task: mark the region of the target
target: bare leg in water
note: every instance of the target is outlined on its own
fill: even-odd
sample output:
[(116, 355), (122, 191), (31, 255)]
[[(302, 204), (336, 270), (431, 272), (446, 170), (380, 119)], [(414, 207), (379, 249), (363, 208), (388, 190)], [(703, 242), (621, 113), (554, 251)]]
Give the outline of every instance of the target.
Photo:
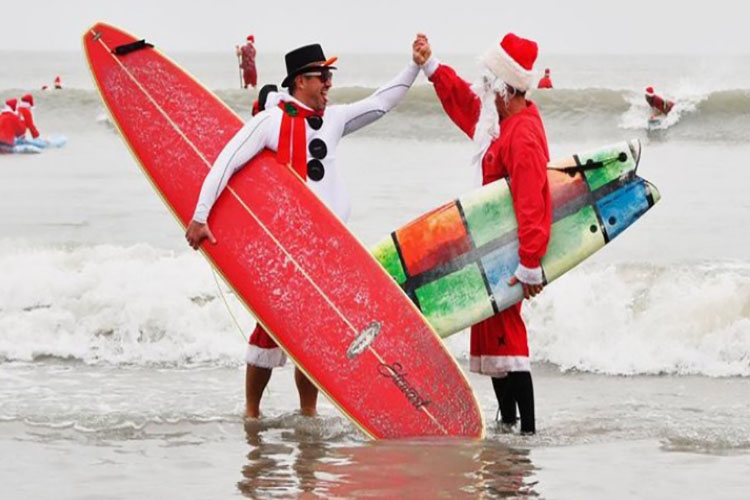
[(246, 370), (246, 417), (257, 418), (260, 416), (260, 403), (263, 392), (269, 381), (272, 373), (272, 369), (247, 365)]
[(306, 377), (302, 371), (295, 367), (295, 380), (298, 391), (300, 400), (300, 411), (302, 415), (313, 417), (317, 415), (317, 404), (318, 390), (316, 386)]

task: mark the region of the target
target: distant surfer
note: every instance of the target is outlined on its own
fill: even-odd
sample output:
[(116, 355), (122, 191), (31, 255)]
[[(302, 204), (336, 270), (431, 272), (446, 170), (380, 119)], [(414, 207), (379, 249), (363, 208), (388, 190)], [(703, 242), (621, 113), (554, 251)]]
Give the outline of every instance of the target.
[(254, 35), (249, 35), (246, 39), (246, 43), (241, 47), (237, 47), (237, 55), (242, 73), (244, 88), (250, 87), (255, 88), (257, 84), (256, 54), (257, 52), (254, 46)]
[[(290, 165), (316, 195), (345, 223), (350, 216), (350, 200), (335, 161), (337, 147), (340, 139), (379, 119), (399, 103), (413, 83), (419, 72), (419, 67), (413, 60), (393, 79), (365, 99), (348, 104), (327, 106), (336, 57), (326, 58), (319, 43), (296, 48), (285, 56), (287, 75), (281, 84), (288, 92), (268, 92), (264, 109), (253, 116), (227, 144), (217, 158), (203, 184), (193, 218), (186, 231), (186, 240), (197, 250), (205, 239), (217, 243), (207, 223), (211, 209), (233, 174), (264, 149), (275, 151), (280, 165)], [(273, 369), (285, 365), (286, 355), (259, 324), (250, 337), (246, 358), (246, 415), (254, 418), (260, 416), (260, 401)], [(316, 415), (318, 390), (297, 367), (295, 379), (300, 397), (301, 414), (309, 416)]]
[(660, 96), (654, 93), (654, 88), (650, 86), (646, 88), (645, 95), (645, 99), (651, 108), (652, 112), (650, 119), (651, 120), (657, 119), (668, 114), (674, 106), (674, 102), (663, 98)]
[[(537, 106), (526, 98), (526, 93), (533, 85), (533, 66), (539, 50), (536, 43), (509, 33), (497, 45), (493, 45), (482, 57), (483, 75), (481, 83), (474, 87), (459, 77), (451, 66), (440, 63), (431, 54), (430, 45), (425, 35), (419, 34), (414, 48), (424, 59), (423, 71), (432, 83), (444, 109), (455, 124), (474, 141), (477, 147), (473, 159), (478, 183), (484, 185), (503, 178), (508, 179), (518, 225), (519, 263), (507, 286), (522, 286), (525, 299), (533, 297), (542, 291), (545, 281), (540, 262), (546, 252), (551, 230), (551, 197), (546, 172), (549, 155), (545, 130)], [(516, 421), (516, 403), (520, 413), (521, 433), (532, 435), (535, 431), (534, 400), (526, 329), (521, 314), (521, 302), (471, 327), (470, 364), (471, 371), (490, 376), (498, 401), (504, 429), (511, 429)]]
[(537, 87), (539, 89), (551, 89), (554, 87), (553, 86), (550, 75), (550, 69), (546, 67), (544, 75), (539, 81)]
[(14, 146), (17, 138), (22, 137), (25, 133), (26, 128), (22, 119), (17, 112), (17, 99), (13, 98), (7, 100), (4, 106), (0, 112), (0, 149), (6, 152), (12, 152)]
[(33, 139), (36, 139), (41, 135), (36, 127), (33, 117), (34, 100), (32, 94), (24, 94), (18, 104), (18, 112), (24, 123), (26, 128), (30, 133)]

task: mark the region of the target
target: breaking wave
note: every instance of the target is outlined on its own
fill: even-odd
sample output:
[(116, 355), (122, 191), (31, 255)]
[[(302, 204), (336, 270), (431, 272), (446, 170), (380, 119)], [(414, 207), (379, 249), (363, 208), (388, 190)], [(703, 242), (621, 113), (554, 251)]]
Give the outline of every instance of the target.
[[(237, 366), (242, 363), (245, 339), (226, 310), (207, 262), (193, 252), (176, 253), (140, 244), (126, 247), (105, 245), (73, 248), (44, 248), (0, 246), (0, 267), (5, 270), (0, 286), (0, 361), (42, 362), (51, 358), (94, 364), (174, 366), (212, 365)], [(633, 262), (601, 266), (583, 265), (551, 285), (544, 293), (524, 306), (533, 360), (557, 364), (561, 369), (622, 375), (645, 374), (696, 374), (712, 376), (750, 376), (750, 263), (743, 262), (692, 263), (657, 265)], [(224, 292), (245, 336), (252, 330), (255, 322), (226, 288)], [(464, 332), (448, 339), (449, 348), (458, 358), (466, 358), (469, 340)]]

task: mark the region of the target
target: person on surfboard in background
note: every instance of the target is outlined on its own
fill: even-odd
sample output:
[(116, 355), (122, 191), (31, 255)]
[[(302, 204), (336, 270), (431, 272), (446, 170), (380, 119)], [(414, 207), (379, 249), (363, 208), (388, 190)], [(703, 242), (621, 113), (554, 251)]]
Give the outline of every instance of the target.
[(254, 46), (254, 35), (247, 36), (245, 45), (236, 48), (237, 57), (240, 59), (240, 67), (242, 71), (244, 86), (245, 89), (249, 86), (255, 88), (257, 84), (257, 74), (256, 63), (255, 61), (257, 52)]
[(33, 139), (39, 138), (40, 134), (34, 123), (33, 114), (34, 102), (32, 94), (24, 94), (18, 104), (18, 110), (19, 114), (23, 120), (27, 130), (30, 132)]
[(544, 75), (539, 81), (537, 87), (539, 89), (552, 89), (553, 85), (550, 76), (550, 69), (546, 67)]
[(654, 93), (654, 88), (650, 86), (645, 89), (645, 98), (650, 107), (651, 107), (652, 113), (649, 119), (652, 120), (668, 114), (674, 106), (674, 102), (663, 98), (660, 96)]
[(17, 112), (17, 98), (7, 99), (4, 106), (0, 112), (0, 148), (6, 152), (11, 151), (16, 141), (16, 138), (25, 135), (26, 127), (22, 119)]
[[(365, 99), (348, 104), (328, 106), (328, 93), (332, 85), (335, 58), (326, 58), (319, 43), (298, 48), (285, 55), (287, 75), (281, 84), (289, 92), (268, 92), (264, 110), (254, 115), (227, 144), (217, 158), (203, 184), (193, 218), (186, 231), (186, 240), (196, 250), (206, 238), (212, 243), (216, 243), (207, 222), (212, 207), (232, 175), (264, 149), (276, 152), (280, 168), (290, 167), (305, 181), (310, 189), (345, 223), (350, 216), (350, 201), (335, 161), (337, 146), (342, 137), (376, 121), (399, 103), (418, 75), (419, 67), (413, 60), (394, 78)], [(270, 378), (273, 368), (283, 366), (287, 357), (259, 323), (250, 338), (246, 358), (246, 416), (259, 418), (261, 396)], [(300, 398), (301, 414), (309, 416), (316, 415), (318, 390), (297, 367), (295, 371), (295, 380)]]
[[(536, 43), (509, 32), (499, 44), (492, 46), (482, 58), (484, 72), (481, 83), (474, 87), (459, 77), (453, 69), (433, 58), (428, 38), (423, 34), (418, 34), (414, 49), (420, 54), (424, 73), (432, 83), (444, 109), (454, 123), (476, 143), (477, 149), (473, 159), (477, 184), (485, 185), (502, 178), (508, 179), (518, 225), (519, 262), (508, 282), (509, 286), (521, 286), (526, 299), (536, 296), (546, 283), (540, 263), (546, 252), (551, 230), (552, 206), (546, 171), (549, 155), (545, 130), (537, 106), (526, 98), (526, 92), (533, 86), (533, 66), (539, 50)], [(516, 403), (520, 413), (521, 433), (532, 435), (535, 431), (534, 402), (526, 328), (521, 315), (521, 302), (471, 327), (470, 371), (490, 376), (498, 401), (503, 431), (510, 431), (516, 421)]]

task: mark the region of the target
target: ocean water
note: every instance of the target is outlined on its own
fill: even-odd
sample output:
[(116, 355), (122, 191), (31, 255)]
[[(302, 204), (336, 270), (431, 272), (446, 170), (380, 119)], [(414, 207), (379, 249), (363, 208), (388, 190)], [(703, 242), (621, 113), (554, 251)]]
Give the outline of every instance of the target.
[[(110, 123), (79, 54), (1, 53), (0, 99), (22, 94), (61, 74), (67, 89), (35, 94), (37, 121), (42, 134), (66, 134), (68, 146), (34, 156), (0, 156), (0, 462), (4, 498), (130, 498), (136, 495), (199, 498), (243, 495), (257, 498), (311, 496), (344, 498), (541, 496), (548, 499), (606, 496), (615, 498), (746, 497), (750, 465), (750, 199), (747, 194), (750, 127), (750, 58), (742, 57), (715, 62), (709, 81), (703, 59), (671, 56), (551, 56), (540, 63), (552, 67), (556, 90), (532, 93), (543, 115), (553, 158), (622, 140), (639, 137), (644, 147), (639, 174), (659, 187), (663, 199), (640, 222), (525, 306), (536, 391), (538, 435), (531, 438), (500, 434), (492, 424), (497, 406), (487, 378), (470, 376), (488, 423), (488, 437), (480, 443), (369, 443), (325, 400), (317, 420), (298, 417), (291, 367), (276, 371), (263, 402), (264, 420), (243, 426), (243, 348), (254, 321), (200, 255), (187, 248), (181, 230), (151, 188)], [(352, 232), (369, 245), (396, 227), (471, 188), (470, 143), (447, 118), (422, 75), (403, 103), (379, 122), (342, 141), (338, 156), (353, 201)], [(342, 54), (331, 100), (344, 103), (365, 96), (399, 70), (405, 59), (399, 55), (362, 56)], [(175, 58), (246, 118), (254, 93), (238, 90), (232, 54), (177, 54)], [(648, 110), (640, 91), (650, 83), (678, 102), (674, 113), (656, 130), (647, 129)], [(262, 81), (280, 80), (280, 56), (263, 55), (258, 61)], [(468, 333), (448, 338), (448, 348), (467, 369)], [(469, 80), (478, 74), (473, 56), (444, 55)]]

